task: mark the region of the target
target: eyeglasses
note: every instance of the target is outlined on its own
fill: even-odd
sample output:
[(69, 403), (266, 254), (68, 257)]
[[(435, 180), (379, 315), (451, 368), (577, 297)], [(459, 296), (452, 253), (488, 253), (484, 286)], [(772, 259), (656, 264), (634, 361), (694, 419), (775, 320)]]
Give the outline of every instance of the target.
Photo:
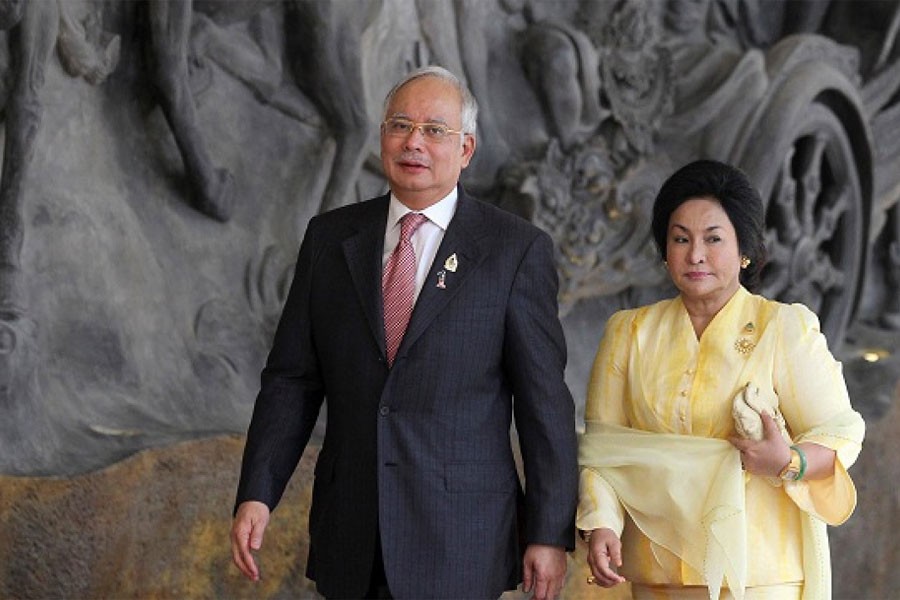
[(426, 122), (418, 123), (402, 117), (391, 117), (382, 122), (382, 131), (387, 135), (398, 137), (406, 137), (412, 134), (414, 130), (418, 129), (427, 140), (437, 142), (443, 142), (450, 134), (465, 134), (460, 130), (454, 130), (443, 124), (434, 122)]

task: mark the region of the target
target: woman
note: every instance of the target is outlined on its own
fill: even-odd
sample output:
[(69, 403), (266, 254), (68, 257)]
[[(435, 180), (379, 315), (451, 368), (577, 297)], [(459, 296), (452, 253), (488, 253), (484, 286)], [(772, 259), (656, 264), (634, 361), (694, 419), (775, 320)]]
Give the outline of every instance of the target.
[[(740, 170), (715, 161), (697, 161), (678, 170), (663, 185), (655, 201), (651, 230), (679, 296), (652, 305), (618, 312), (609, 319), (592, 371), (585, 416), (586, 430), (580, 441), (581, 482), (577, 526), (588, 543), (589, 583), (610, 587), (630, 580), (634, 598), (716, 598), (818, 599), (830, 597), (830, 568), (826, 526), (844, 522), (855, 508), (856, 492), (846, 470), (860, 453), (864, 421), (851, 407), (840, 367), (829, 351), (816, 316), (801, 304), (782, 304), (751, 293), (765, 259), (763, 206), (758, 193)], [(735, 424), (748, 425), (747, 414), (756, 419), (757, 439), (740, 436)]]

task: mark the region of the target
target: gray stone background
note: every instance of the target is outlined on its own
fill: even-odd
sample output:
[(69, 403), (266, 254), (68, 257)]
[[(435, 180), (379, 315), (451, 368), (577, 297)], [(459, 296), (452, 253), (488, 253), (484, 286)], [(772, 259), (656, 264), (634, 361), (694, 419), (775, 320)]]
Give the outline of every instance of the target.
[[(318, 211), (383, 192), (376, 137), (382, 98), (393, 81), (416, 66), (437, 62), (465, 77), (481, 103), (478, 153), (463, 179), (469, 191), (527, 217), (554, 235), (562, 287), (560, 301), (570, 354), (567, 378), (581, 412), (592, 356), (610, 312), (672, 294), (649, 237), (649, 208), (659, 183), (681, 163), (703, 156), (734, 162), (749, 173), (766, 198), (770, 264), (765, 273), (765, 294), (814, 307), (846, 373), (854, 403), (867, 419), (869, 435), (854, 476), (860, 489), (860, 509), (847, 525), (833, 531), (836, 597), (887, 598), (900, 587), (894, 529), (900, 496), (890, 483), (900, 469), (895, 438), (900, 367), (900, 225), (898, 1), (666, 0), (310, 0), (281, 2), (260, 0), (12, 0), (0, 3), (4, 154), (0, 198), (0, 565), (0, 597), (293, 597), (311, 593), (302, 576), (305, 536), (305, 510), (312, 446), (277, 517), (284, 534), (271, 533), (266, 548), (273, 575), (266, 587), (249, 588), (228, 567), (227, 528), (240, 451), (261, 369), (307, 220)], [(567, 598), (588, 593), (573, 575)]]

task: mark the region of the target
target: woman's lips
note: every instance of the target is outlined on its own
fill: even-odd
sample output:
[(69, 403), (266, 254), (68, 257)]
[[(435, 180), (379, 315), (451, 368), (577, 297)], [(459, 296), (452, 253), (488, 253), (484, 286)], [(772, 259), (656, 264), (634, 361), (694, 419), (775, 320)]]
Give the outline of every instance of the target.
[(700, 280), (708, 276), (710, 274), (706, 272), (689, 272), (685, 274), (686, 278), (693, 280)]

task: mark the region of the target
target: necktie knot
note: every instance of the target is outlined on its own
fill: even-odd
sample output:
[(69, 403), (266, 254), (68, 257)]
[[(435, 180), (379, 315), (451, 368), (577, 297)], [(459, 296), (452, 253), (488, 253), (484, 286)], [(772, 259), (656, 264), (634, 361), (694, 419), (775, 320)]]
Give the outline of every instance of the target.
[(415, 232), (424, 222), (428, 220), (426, 216), (420, 213), (409, 212), (401, 218), (401, 225), (400, 240), (404, 242), (409, 241), (411, 237)]

